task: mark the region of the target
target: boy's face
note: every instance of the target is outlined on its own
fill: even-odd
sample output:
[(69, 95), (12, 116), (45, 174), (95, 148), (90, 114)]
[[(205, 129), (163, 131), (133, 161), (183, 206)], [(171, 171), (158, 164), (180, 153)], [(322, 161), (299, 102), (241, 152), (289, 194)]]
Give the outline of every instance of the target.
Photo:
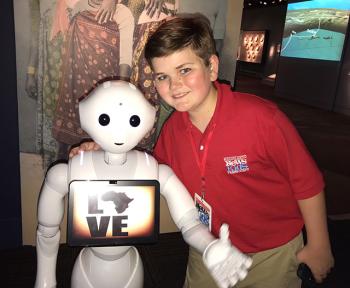
[(212, 97), (216, 97), (216, 91), (211, 81), (217, 80), (218, 60), (217, 55), (212, 55), (210, 59), (210, 66), (206, 66), (203, 60), (195, 54), (191, 48), (185, 48), (168, 56), (152, 58), (152, 64), (154, 75), (154, 81), (156, 89), (164, 101), (178, 111), (185, 112), (193, 112), (200, 111), (201, 108), (205, 107), (205, 103)]

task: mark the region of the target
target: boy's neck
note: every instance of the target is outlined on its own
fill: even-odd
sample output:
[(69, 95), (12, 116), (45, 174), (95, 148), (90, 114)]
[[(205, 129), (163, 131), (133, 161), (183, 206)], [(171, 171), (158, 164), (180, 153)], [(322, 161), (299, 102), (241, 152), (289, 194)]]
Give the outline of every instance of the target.
[(203, 134), (206, 129), (215, 111), (217, 100), (217, 91), (215, 87), (213, 87), (211, 92), (207, 99), (205, 101), (200, 107), (200, 108), (194, 111), (189, 111), (189, 116), (190, 120), (194, 126), (196, 126)]

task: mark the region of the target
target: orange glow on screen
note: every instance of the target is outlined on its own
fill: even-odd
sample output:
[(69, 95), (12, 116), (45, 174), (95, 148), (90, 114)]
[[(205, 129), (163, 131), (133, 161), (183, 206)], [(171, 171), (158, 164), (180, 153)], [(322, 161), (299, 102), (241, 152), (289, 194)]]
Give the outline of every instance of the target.
[[(98, 227), (100, 227), (101, 216), (109, 217), (109, 221), (106, 238), (146, 237), (152, 234), (155, 220), (155, 188), (152, 186), (114, 186), (111, 190), (111, 186), (107, 186), (103, 189), (96, 190), (91, 184), (84, 187), (84, 191), (76, 191), (71, 188), (72, 195), (74, 202), (72, 217), (73, 217), (73, 231), (74, 237), (83, 238), (91, 238), (87, 217), (95, 217)], [(116, 204), (112, 200), (106, 201), (102, 199), (105, 192), (126, 196), (129, 201), (126, 208), (118, 212), (116, 208)], [(128, 225), (126, 227), (122, 227), (120, 232), (127, 232), (129, 236), (112, 236), (112, 222), (113, 216), (124, 216), (128, 218), (122, 220), (122, 224)], [(91, 197), (96, 199), (94, 213), (89, 212), (89, 196), (91, 201)]]

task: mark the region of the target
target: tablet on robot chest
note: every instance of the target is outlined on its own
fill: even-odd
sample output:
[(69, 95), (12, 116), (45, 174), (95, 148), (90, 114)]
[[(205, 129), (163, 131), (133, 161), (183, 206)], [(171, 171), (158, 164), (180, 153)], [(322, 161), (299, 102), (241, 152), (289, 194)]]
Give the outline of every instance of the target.
[(159, 182), (155, 180), (73, 180), (69, 186), (68, 215), (68, 227), (67, 231), (68, 239), (68, 244), (74, 246), (97, 246), (120, 245), (131, 245), (153, 243), (157, 241), (159, 232)]

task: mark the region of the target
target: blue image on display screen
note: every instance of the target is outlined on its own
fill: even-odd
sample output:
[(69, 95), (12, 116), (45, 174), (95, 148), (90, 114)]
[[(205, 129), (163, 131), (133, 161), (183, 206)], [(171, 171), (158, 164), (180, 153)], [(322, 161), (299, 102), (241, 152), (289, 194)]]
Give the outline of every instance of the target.
[(339, 61), (341, 57), (346, 33), (349, 20), (350, 5), (350, 1), (338, 0), (313, 0), (287, 4), (288, 5), (281, 50), (281, 56), (288, 57)]

